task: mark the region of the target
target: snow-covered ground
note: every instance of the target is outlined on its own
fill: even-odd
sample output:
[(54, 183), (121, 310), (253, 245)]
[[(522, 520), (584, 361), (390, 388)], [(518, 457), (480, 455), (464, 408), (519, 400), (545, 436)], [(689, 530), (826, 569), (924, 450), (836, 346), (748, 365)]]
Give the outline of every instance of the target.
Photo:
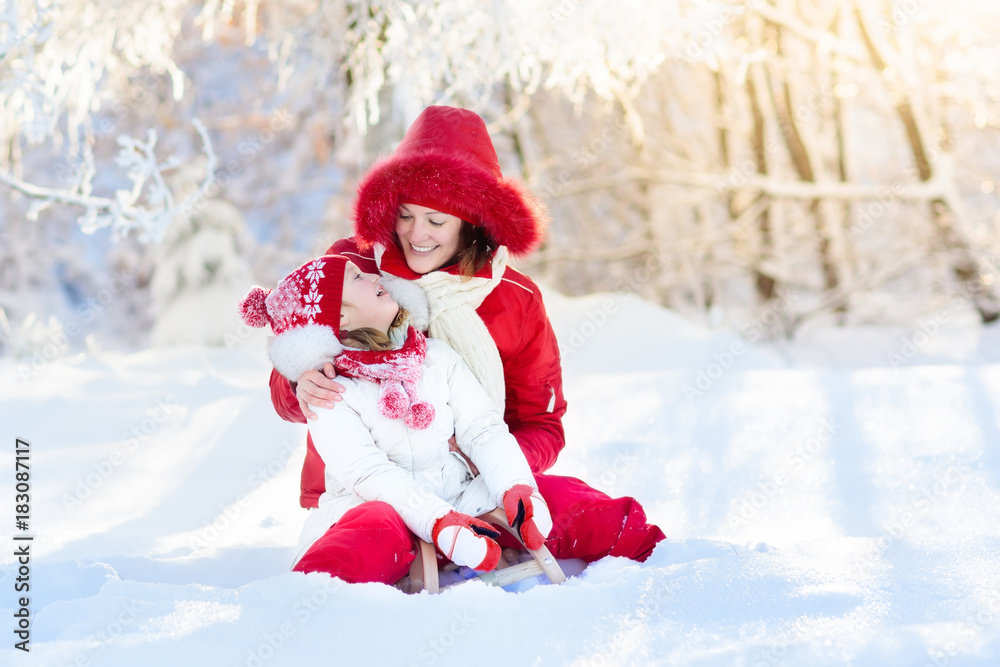
[[(92, 352), (29, 366), (10, 358), (0, 359), (0, 419), (4, 456), (0, 486), (4, 520), (0, 598), (3, 665), (209, 665), (214, 666), (388, 665), (997, 665), (1000, 657), (1000, 331), (965, 323), (959, 314), (907, 330), (816, 331), (794, 345), (752, 345), (732, 332), (706, 330), (635, 298), (603, 295), (571, 300), (550, 293), (548, 304), (564, 348), (568, 445), (552, 472), (579, 476), (614, 495), (634, 495), (669, 536), (644, 565), (609, 557), (560, 586), (539, 585), (515, 594), (472, 581), (438, 595), (408, 596), (382, 585), (350, 585), (322, 576), (287, 572), (304, 512), (296, 503), (305, 427), (284, 423), (271, 410), (262, 340), (234, 332), (231, 349), (173, 348), (132, 353)], [(18, 603), (14, 529), (16, 436), (30, 441), (30, 654), (15, 649)]]

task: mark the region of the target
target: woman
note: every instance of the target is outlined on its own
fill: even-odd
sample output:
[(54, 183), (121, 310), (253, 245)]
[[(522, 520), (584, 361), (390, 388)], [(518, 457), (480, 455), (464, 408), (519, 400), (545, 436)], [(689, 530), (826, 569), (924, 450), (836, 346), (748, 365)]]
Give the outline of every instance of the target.
[[(344, 256), (323, 256), (305, 264), (283, 279), (274, 291), (254, 287), (241, 303), (241, 317), (252, 326), (271, 326), (275, 334), (268, 346), (275, 368), (286, 378), (299, 378), (304, 371), (333, 362), (345, 387), (342, 403), (334, 409), (321, 408), (308, 428), (326, 465), (326, 489), (304, 527), (294, 571), (325, 572), (352, 583), (371, 582), (394, 583), (406, 573), (416, 554), (415, 535), (435, 544), (448, 559), (479, 571), (491, 571), (500, 559), (499, 530), (473, 517), (499, 506), (527, 545), (538, 549), (553, 524), (527, 463), (491, 400), (457, 354), (441, 340), (428, 340), (409, 323), (409, 315), (382, 289), (377, 276), (364, 274)], [(476, 464), (481, 474), (473, 476), (463, 459), (451, 452), (447, 441), (453, 433), (461, 452)]]
[[(503, 178), (496, 153), (481, 117), (470, 111), (448, 107), (429, 107), (417, 118), (392, 156), (377, 162), (361, 182), (354, 208), (356, 237), (336, 242), (328, 252), (348, 256), (364, 271), (381, 273), (383, 284), (414, 317), (414, 324), (449, 343), (463, 358), (495, 402), (525, 456), (552, 511), (567, 519), (555, 528), (548, 546), (557, 557), (591, 560), (610, 554), (644, 560), (664, 536), (658, 527), (647, 524), (643, 508), (632, 498), (613, 499), (574, 478), (545, 475), (565, 444), (561, 419), (566, 410), (557, 342), (536, 284), (507, 265), (507, 259), (529, 254), (542, 240), (546, 219), (538, 202), (515, 182)], [(328, 407), (338, 402), (342, 388), (335, 381), (332, 365), (320, 372), (310, 371), (293, 383), (274, 372), (271, 377), (272, 399), (278, 414), (290, 421), (305, 422), (311, 406)], [(310, 441), (302, 476), (302, 506), (315, 507), (323, 486), (323, 462)], [(602, 530), (582, 531), (584, 514), (603, 516)]]

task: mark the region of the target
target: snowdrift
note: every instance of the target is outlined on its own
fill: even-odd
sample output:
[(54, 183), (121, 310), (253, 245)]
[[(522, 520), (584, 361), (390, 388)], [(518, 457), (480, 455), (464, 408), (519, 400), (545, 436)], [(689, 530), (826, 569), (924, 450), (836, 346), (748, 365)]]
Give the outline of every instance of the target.
[[(7, 458), (0, 485), (8, 523), (0, 571), (0, 615), (9, 620), (0, 662), (5, 665), (201, 665), (250, 667), (313, 664), (428, 665), (995, 665), (1000, 647), (1000, 334), (956, 321), (918, 337), (920, 329), (816, 332), (806, 341), (776, 345), (754, 344), (737, 332), (707, 330), (633, 297), (599, 294), (577, 300), (546, 294), (565, 359), (568, 445), (552, 473), (578, 476), (613, 495), (634, 495), (669, 536), (644, 565), (612, 557), (596, 563), (561, 586), (538, 585), (513, 594), (474, 581), (436, 596), (408, 596), (382, 585), (350, 585), (322, 576), (288, 572), (304, 511), (297, 506), (298, 475), (304, 451), (304, 426), (284, 423), (271, 410), (267, 386), (269, 368), (259, 337), (231, 338), (228, 348), (187, 347), (63, 357), (25, 374), (22, 360), (0, 359), (0, 420)], [(30, 528), (14, 530), (15, 438), (30, 442)], [(11, 537), (30, 535), (30, 593), (15, 593), (19, 571)], [(30, 597), (30, 654), (15, 649), (19, 595)]]

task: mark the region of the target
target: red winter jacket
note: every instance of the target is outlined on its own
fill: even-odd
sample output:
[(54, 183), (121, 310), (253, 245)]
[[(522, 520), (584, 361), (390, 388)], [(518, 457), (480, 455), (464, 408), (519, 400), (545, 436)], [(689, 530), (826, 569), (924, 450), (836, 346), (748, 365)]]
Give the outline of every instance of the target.
[[(552, 466), (565, 443), (561, 420), (566, 410), (557, 342), (544, 308), (539, 288), (527, 277), (508, 266), (501, 282), (486, 298), (477, 311), (496, 343), (503, 366), (506, 389), (506, 406), (504, 419), (520, 446), (533, 472), (544, 472)], [(306, 508), (317, 507), (319, 496), (325, 491), (324, 463), (309, 436), (302, 474), (300, 504)], [(285, 420), (300, 423), (306, 422), (290, 382), (273, 370), (270, 380), (272, 400), (278, 414)], [(346, 255), (365, 272), (374, 273), (378, 270), (371, 252), (361, 253), (353, 238), (337, 241), (326, 253)]]

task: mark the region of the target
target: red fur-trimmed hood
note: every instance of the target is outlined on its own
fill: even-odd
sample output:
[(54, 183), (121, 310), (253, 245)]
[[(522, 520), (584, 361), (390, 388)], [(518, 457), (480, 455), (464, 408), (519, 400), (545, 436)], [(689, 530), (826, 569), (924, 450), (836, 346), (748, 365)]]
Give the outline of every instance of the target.
[(542, 204), (517, 181), (503, 177), (495, 151), (482, 119), (472, 111), (450, 107), (431, 106), (412, 125), (393, 155), (378, 161), (361, 181), (354, 207), (356, 237), (363, 250), (376, 243), (388, 246), (395, 242), (395, 226), (400, 203), (410, 203), (425, 206), (457, 216), (470, 223), (482, 226), (493, 241), (506, 247), (513, 256), (524, 257), (542, 242), (548, 218)]

